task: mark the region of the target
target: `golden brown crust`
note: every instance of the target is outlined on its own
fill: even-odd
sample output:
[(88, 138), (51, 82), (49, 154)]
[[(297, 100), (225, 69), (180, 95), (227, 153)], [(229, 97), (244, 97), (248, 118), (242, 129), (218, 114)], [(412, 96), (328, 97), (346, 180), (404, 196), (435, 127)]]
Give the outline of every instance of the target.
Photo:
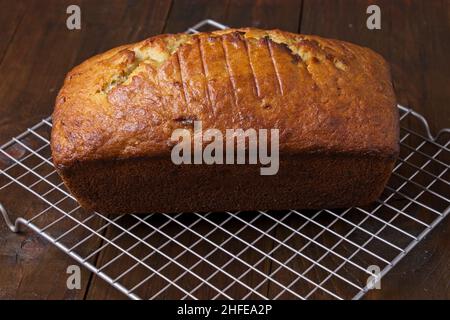
[(57, 99), (53, 117), (52, 150), (54, 163), (60, 169), (83, 161), (121, 159), (167, 155), (171, 151), (170, 136), (175, 128), (189, 127), (192, 119), (203, 120), (203, 130), (210, 128), (222, 130), (229, 128), (280, 128), (280, 153), (341, 153), (374, 154), (392, 158), (398, 151), (398, 116), (388, 66), (382, 57), (370, 50), (345, 42), (289, 33), (277, 30), (266, 31), (255, 29), (231, 29), (212, 33), (165, 35), (150, 38), (139, 43), (122, 46), (91, 58), (69, 72)]

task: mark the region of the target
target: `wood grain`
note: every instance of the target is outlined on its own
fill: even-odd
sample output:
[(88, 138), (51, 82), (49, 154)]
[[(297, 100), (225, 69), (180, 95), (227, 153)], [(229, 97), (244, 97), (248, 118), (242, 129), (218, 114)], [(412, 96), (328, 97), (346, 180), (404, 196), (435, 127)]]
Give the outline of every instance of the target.
[[(447, 58), (450, 54), (450, 43), (447, 39), (450, 29), (450, 1), (446, 0), (302, 0), (240, 0), (162, 0), (158, 1), (130, 0), (18, 0), (14, 1), (0, 0), (0, 107), (0, 144), (52, 113), (54, 99), (66, 73), (74, 66), (93, 55), (122, 44), (140, 40), (159, 33), (182, 32), (201, 20), (211, 18), (233, 27), (248, 26), (263, 28), (278, 28), (294, 32), (309, 33), (346, 40), (372, 48), (382, 54), (391, 64), (394, 83), (399, 102), (425, 114), (434, 132), (444, 127), (450, 127), (450, 89), (449, 85), (450, 65)], [(66, 286), (66, 268), (75, 261), (29, 230), (19, 234), (12, 233), (0, 222), (0, 271), (0, 299), (123, 299), (127, 297), (82, 267), (82, 290), (68, 290)], [(366, 295), (366, 299), (450, 299), (450, 262), (449, 241), (450, 225), (447, 218), (382, 280), (382, 290), (372, 291)], [(31, 216), (45, 208), (38, 200), (24, 202), (28, 194), (18, 188), (0, 189), (0, 199), (11, 211), (14, 216)], [(70, 32), (66, 27), (66, 9), (69, 4), (78, 4), (82, 11), (82, 30)], [(379, 5), (382, 12), (382, 30), (371, 31), (366, 28), (366, 7), (371, 4)], [(144, 296), (154, 294), (168, 282), (158, 276), (154, 276), (140, 287), (139, 292)], [(91, 261), (101, 267), (117, 254), (117, 249), (107, 246)], [(273, 297), (280, 293), (276, 284), (264, 282), (258, 291)], [(133, 285), (149, 270), (140, 266), (126, 284)], [(106, 244), (93, 238), (82, 253), (86, 254)], [(203, 286), (195, 294), (201, 298), (209, 298), (214, 295), (214, 289)], [(294, 279), (289, 272), (278, 272), (274, 278), (283, 283), (289, 283)], [(265, 273), (273, 273), (279, 266), (266, 260), (259, 268)], [(190, 288), (198, 285), (199, 280), (185, 275), (179, 282)], [(279, 240), (290, 234), (283, 226), (269, 233)], [(180, 290), (172, 288), (163, 294), (159, 298), (180, 298)], [(195, 272), (205, 278), (213, 272), (214, 268), (203, 265)], [(152, 252), (147, 244), (142, 244), (132, 252), (139, 256)], [(212, 246), (205, 241), (194, 250), (200, 254), (208, 254)], [(252, 274), (244, 280), (253, 286), (261, 282), (262, 276)], [(293, 253), (279, 248), (273, 255), (278, 259), (288, 258)], [(187, 232), (179, 239), (187, 243), (194, 243), (199, 237)], [(181, 249), (174, 244), (166, 247), (164, 252), (170, 256), (178, 254)], [(184, 264), (192, 263), (196, 258), (190, 252), (177, 260)], [(278, 245), (272, 238), (266, 238), (262, 244), (268, 251)], [(165, 241), (161, 234), (153, 237), (149, 243), (156, 247)], [(211, 258), (219, 266), (229, 258), (218, 253)], [(135, 241), (126, 235), (119, 241), (125, 249)], [(222, 232), (211, 234), (212, 241), (220, 242), (227, 238)], [(302, 271), (310, 265), (295, 260), (290, 264)], [(222, 275), (214, 279), (216, 287), (224, 287), (226, 277)], [(134, 232), (138, 235), (148, 234), (150, 227), (142, 225)], [(110, 226), (106, 232), (107, 237), (121, 234), (118, 229)], [(243, 245), (232, 241), (226, 249), (240, 251)], [(157, 269), (164, 260), (160, 257), (147, 261)], [(53, 231), (65, 230), (71, 221), (63, 220)], [(237, 297), (244, 293), (237, 288), (232, 288), (226, 292)], [(308, 292), (308, 284), (300, 282), (293, 287)], [(182, 273), (179, 267), (168, 271), (173, 278)], [(71, 235), (73, 241), (87, 233), (80, 230)], [(108, 273), (118, 275), (124, 270), (113, 266)], [(210, 229), (208, 225), (199, 225), (197, 231), (201, 234)], [(288, 218), (288, 225), (296, 226), (302, 221)], [(323, 274), (313, 269), (312, 277), (320, 280)], [(235, 275), (243, 271), (237, 267), (226, 270)], [(246, 256), (250, 262), (258, 258), (258, 254)], [(132, 223), (133, 219), (129, 217), (123, 221), (124, 225)], [(299, 248), (305, 244), (300, 241), (292, 244)], [(123, 260), (122, 268), (129, 266), (130, 262)], [(327, 294), (319, 293), (315, 297), (326, 298)], [(176, 227), (165, 231), (176, 233)], [(53, 219), (56, 213), (52, 213), (47, 219)], [(322, 252), (309, 252), (313, 256)]]
[[(63, 76), (60, 71), (66, 69), (72, 58), (68, 49), (59, 49), (54, 46), (65, 42), (66, 38), (61, 31), (65, 29), (64, 14), (60, 19), (56, 13), (49, 13), (36, 1), (16, 1), (16, 8), (22, 10), (24, 15), (20, 17), (16, 11), (17, 24), (1, 61), (0, 71), (3, 75), (3, 80), (0, 85), (0, 93), (2, 104), (2, 116), (0, 120), (0, 136), (3, 144), (10, 137), (17, 134), (40, 119), (50, 114), (56, 89), (60, 84)], [(12, 233), (2, 225), (0, 237), (2, 243), (1, 250), (0, 268), (7, 271), (0, 274), (2, 286), (0, 296), (4, 299), (47, 299), (82, 299), (88, 284), (89, 272), (82, 270), (82, 290), (68, 290), (66, 286), (66, 267), (74, 261), (46, 241), (29, 230), (18, 235)], [(27, 196), (23, 190), (8, 188), (2, 192), (2, 201), (12, 214), (28, 217), (44, 209), (41, 202), (31, 200), (26, 207), (20, 204)], [(55, 12), (66, 12), (62, 2), (54, 1), (49, 3), (55, 7)], [(11, 13), (15, 11), (9, 2)], [(48, 51), (48, 47), (53, 47), (53, 51)], [(78, 238), (83, 235), (78, 232)], [(64, 57), (61, 53), (69, 55)]]
[(24, 2), (15, 3), (5, 0), (0, 1), (0, 6), (2, 9), (0, 12), (0, 21), (2, 21), (2, 28), (0, 31), (0, 39), (3, 39), (0, 43), (0, 63), (1, 63), (8, 47), (13, 39), (18, 27), (19, 26), (24, 15), (26, 10), (26, 6)]

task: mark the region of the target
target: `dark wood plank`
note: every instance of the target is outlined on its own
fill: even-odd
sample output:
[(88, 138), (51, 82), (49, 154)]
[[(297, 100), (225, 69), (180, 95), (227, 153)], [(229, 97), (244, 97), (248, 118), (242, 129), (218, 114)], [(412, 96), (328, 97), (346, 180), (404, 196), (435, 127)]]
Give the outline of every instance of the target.
[(272, 0), (256, 1), (246, 0), (244, 1), (231, 1), (232, 5), (228, 6), (226, 19), (225, 23), (233, 27), (253, 27), (265, 29), (279, 29), (292, 32), (297, 32), (298, 30), (301, 15), (302, 5), (302, 0), (282, 0), (270, 1)]
[[(144, 35), (159, 33), (164, 25), (171, 1), (150, 2), (142, 1), (103, 0), (94, 2), (85, 0), (73, 1), (49, 0), (44, 3), (40, 1), (21, 0), (15, 2), (18, 8), (11, 11), (17, 17), (24, 6), (27, 10), (16, 30), (8, 33), (15, 34), (7, 49), (0, 65), (0, 71), (3, 76), (0, 86), (1, 113), (0, 124), (0, 139), (1, 143), (51, 114), (55, 97), (66, 73), (74, 66), (88, 57), (123, 43), (139, 40)], [(28, 231), (18, 235), (12, 233), (1, 223), (0, 237), (1, 245), (0, 254), (5, 259), (0, 259), (0, 269), (8, 271), (0, 273), (0, 297), (11, 299), (49, 298), (58, 299), (84, 299), (90, 280), (90, 273), (82, 267), (82, 290), (67, 290), (66, 285), (66, 267), (75, 264), (74, 260), (61, 252), (54, 246), (32, 232)], [(30, 197), (28, 193), (18, 188), (8, 187), (0, 193), (1, 200), (14, 216), (30, 217), (43, 209), (42, 202)], [(82, 13), (82, 29), (78, 31), (69, 31), (66, 27), (66, 8), (72, 4), (80, 5)], [(82, 253), (87, 254), (100, 245), (99, 238), (93, 238), (83, 246)], [(68, 218), (55, 226), (55, 234), (73, 225)], [(69, 236), (75, 241), (86, 237), (86, 232), (78, 229)], [(2, 19), (0, 29), (8, 30), (8, 19)], [(47, 223), (54, 219), (56, 212), (45, 214)], [(93, 224), (92, 228), (98, 228), (100, 224)], [(96, 263), (94, 257), (90, 262)], [(79, 219), (86, 217), (80, 214)]]
[(175, 0), (164, 32), (171, 33), (181, 32), (201, 21), (205, 19), (212, 19), (231, 27), (253, 27), (270, 29), (277, 28), (293, 32), (298, 31), (302, 5), (302, 0), (292, 0), (294, 1), (282, 0), (272, 1), (266, 0), (257, 2), (249, 0), (239, 1), (235, 0), (219, 1), (195, 0), (196, 1)]
[(178, 33), (183, 32), (204, 19), (212, 19), (224, 23), (227, 13), (227, 9), (229, 5), (229, 0), (219, 1), (197, 0), (192, 1), (182, 0), (174, 0), (166, 25), (163, 31), (165, 33)]
[[(305, 0), (300, 32), (345, 40), (369, 47), (382, 54), (391, 63), (393, 80), (399, 103), (410, 107), (422, 113), (428, 120), (434, 132), (444, 127), (450, 127), (450, 109), (448, 105), (450, 94), (448, 79), (450, 75), (450, 65), (446, 62), (450, 52), (450, 44), (447, 40), (450, 27), (449, 13), (450, 9), (450, 1), (422, 1), (418, 0), (406, 1), (370, 1), (348, 0), (333, 1), (321, 0)], [(367, 299), (396, 298), (448, 298), (449, 259), (448, 250), (445, 250), (450, 224), (448, 218), (382, 280), (382, 289), (368, 293)], [(375, 3), (380, 6), (382, 14), (382, 29), (374, 31), (366, 29), (366, 7)]]
[[(62, 55), (58, 60), (59, 48), (66, 38), (62, 32), (66, 23), (58, 25), (57, 13), (47, 14), (44, 6), (36, 1), (16, 1), (16, 9), (27, 8), (25, 15), (19, 21), (20, 23), (11, 35), (12, 40), (6, 50), (0, 65), (0, 71), (3, 75), (3, 80), (0, 86), (0, 94), (2, 102), (2, 116), (0, 122), (0, 135), (2, 143), (12, 136), (20, 132), (40, 119), (49, 115), (51, 111), (56, 83), (61, 81), (61, 77), (56, 73), (64, 71)], [(0, 259), (0, 268), (7, 271), (1, 274), (2, 290), (0, 296), (7, 299), (34, 299), (38, 298), (69, 299), (82, 299), (88, 284), (89, 272), (82, 270), (82, 290), (68, 290), (66, 286), (66, 268), (75, 262), (42, 238), (28, 230), (18, 235), (12, 233), (2, 224), (0, 236), (2, 242), (1, 255), (6, 259)], [(30, 217), (39, 212), (45, 207), (41, 202), (33, 198), (24, 190), (11, 186), (1, 191), (1, 201), (14, 215)], [(63, 19), (65, 15), (64, 3), (55, 1), (51, 4)], [(56, 215), (49, 211), (47, 222), (51, 221)], [(75, 237), (83, 237), (83, 233), (75, 232)], [(18, 11), (11, 8), (14, 15), (18, 16)], [(2, 24), (8, 23), (8, 19), (1, 19)], [(93, 242), (87, 243), (96, 246)]]
[(0, 12), (0, 19), (2, 26), (0, 30), (0, 65), (6, 51), (14, 36), (17, 29), (21, 22), (26, 10), (26, 6), (24, 2), (13, 2), (5, 0), (0, 0), (0, 8), (3, 8)]

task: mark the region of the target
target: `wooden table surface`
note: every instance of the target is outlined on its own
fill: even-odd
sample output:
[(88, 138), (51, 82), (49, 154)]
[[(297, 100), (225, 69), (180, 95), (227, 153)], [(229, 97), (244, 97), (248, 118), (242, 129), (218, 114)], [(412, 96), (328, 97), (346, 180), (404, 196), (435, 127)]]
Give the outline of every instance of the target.
[[(382, 54), (391, 63), (394, 83), (399, 102), (420, 112), (427, 118), (434, 132), (444, 127), (450, 127), (450, 62), (450, 0), (278, 0), (240, 1), (190, 0), (133, 1), (117, 0), (0, 0), (0, 145), (51, 113), (55, 97), (67, 71), (90, 56), (116, 46), (162, 33), (183, 31), (203, 19), (210, 18), (234, 27), (251, 26), (262, 28), (277, 28), (289, 31), (342, 39), (372, 48)], [(90, 276), (89, 271), (83, 270), (84, 280), (82, 290), (67, 290), (66, 285), (66, 267), (74, 263), (72, 259), (30, 231), (13, 235), (1, 221), (0, 229), (0, 299), (119, 299), (125, 297), (98, 278)], [(365, 299), (450, 299), (450, 222), (448, 217), (434, 230), (384, 278), (382, 290), (370, 291)], [(81, 7), (82, 29), (70, 31), (66, 27), (66, 8), (73, 3)], [(371, 4), (377, 4), (381, 9), (381, 30), (369, 30), (366, 26), (366, 8)], [(20, 202), (19, 195), (11, 194), (11, 198)], [(33, 208), (31, 204), (25, 211), (32, 212)]]

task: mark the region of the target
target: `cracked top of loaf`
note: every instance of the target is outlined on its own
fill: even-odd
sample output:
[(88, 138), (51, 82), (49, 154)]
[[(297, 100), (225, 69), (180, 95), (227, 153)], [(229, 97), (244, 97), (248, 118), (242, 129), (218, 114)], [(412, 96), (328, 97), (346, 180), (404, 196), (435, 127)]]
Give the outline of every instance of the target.
[(223, 131), (234, 128), (279, 129), (280, 139), (280, 153), (297, 153), (328, 152), (374, 154), (391, 157), (398, 153), (398, 114), (388, 65), (381, 56), (369, 49), (345, 42), (279, 31), (244, 28), (188, 35), (176, 34), (159, 35), (134, 44), (125, 45), (90, 58), (69, 72), (57, 98), (53, 116), (52, 147), (53, 160), (58, 167), (65, 167), (81, 161), (159, 156), (169, 154), (173, 145), (169, 140), (174, 129), (181, 128), (192, 129), (194, 120), (202, 120), (203, 130), (214, 128)]

